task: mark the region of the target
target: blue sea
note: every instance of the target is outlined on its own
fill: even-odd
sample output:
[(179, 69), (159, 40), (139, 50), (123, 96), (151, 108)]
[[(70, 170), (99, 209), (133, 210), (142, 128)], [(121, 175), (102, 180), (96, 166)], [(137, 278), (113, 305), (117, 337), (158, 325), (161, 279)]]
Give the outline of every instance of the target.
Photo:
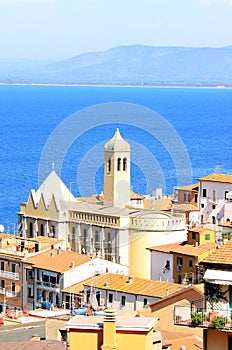
[(160, 186), (166, 194), (172, 193), (175, 186), (197, 182), (197, 178), (214, 172), (232, 173), (231, 152), (232, 120), (232, 90), (220, 88), (175, 88), (111, 87), (0, 85), (1, 150), (0, 157), (0, 223), (12, 233), (17, 230), (17, 215), (21, 202), (27, 201), (30, 189), (36, 189), (49, 172), (54, 167), (75, 196), (86, 196), (103, 191), (103, 148), (106, 141), (111, 138), (118, 127), (122, 135), (131, 145), (132, 168), (131, 173), (132, 190), (149, 195), (153, 189)]

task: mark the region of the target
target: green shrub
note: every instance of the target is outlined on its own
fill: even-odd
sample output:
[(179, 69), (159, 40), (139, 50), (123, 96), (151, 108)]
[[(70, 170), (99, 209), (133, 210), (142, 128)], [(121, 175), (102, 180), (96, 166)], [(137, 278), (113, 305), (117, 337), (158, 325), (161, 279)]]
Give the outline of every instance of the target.
[(191, 319), (192, 323), (196, 325), (199, 324), (203, 323), (203, 320), (204, 322), (206, 318), (204, 313), (200, 312), (192, 312), (191, 315)]
[(227, 318), (223, 316), (217, 316), (211, 321), (214, 327), (214, 328), (219, 329), (224, 327), (227, 322)]

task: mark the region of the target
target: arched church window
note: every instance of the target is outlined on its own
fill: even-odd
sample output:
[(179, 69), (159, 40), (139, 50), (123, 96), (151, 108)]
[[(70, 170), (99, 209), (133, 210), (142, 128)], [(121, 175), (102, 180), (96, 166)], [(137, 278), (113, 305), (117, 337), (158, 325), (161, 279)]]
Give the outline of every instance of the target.
[(29, 227), (29, 237), (33, 237), (33, 226), (32, 222), (30, 222)]
[(117, 161), (117, 171), (120, 171), (121, 169), (121, 158), (118, 158)]
[(43, 236), (44, 236), (44, 226), (42, 223), (40, 226), (40, 235)]
[(127, 169), (127, 158), (123, 158), (123, 171), (126, 171)]
[(107, 168), (108, 172), (111, 172), (111, 159), (109, 158), (107, 162)]

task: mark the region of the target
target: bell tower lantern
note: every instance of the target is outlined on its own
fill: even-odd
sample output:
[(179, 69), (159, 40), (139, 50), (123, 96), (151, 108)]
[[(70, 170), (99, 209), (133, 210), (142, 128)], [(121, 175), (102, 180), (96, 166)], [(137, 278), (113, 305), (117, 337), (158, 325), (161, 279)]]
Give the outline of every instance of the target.
[(105, 144), (104, 151), (104, 201), (105, 205), (122, 208), (129, 204), (130, 198), (130, 146), (128, 142), (123, 139), (120, 133), (118, 127), (113, 137)]

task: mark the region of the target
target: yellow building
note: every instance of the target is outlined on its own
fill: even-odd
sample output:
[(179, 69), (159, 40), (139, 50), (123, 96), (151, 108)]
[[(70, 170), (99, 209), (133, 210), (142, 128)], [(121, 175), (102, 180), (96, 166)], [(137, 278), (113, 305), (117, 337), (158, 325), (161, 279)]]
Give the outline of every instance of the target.
[(104, 313), (104, 317), (96, 316), (76, 316), (69, 321), (66, 326), (68, 333), (68, 341), (70, 346), (70, 350), (84, 349), (87, 350), (126, 350), (130, 349), (137, 350), (161, 350), (162, 346), (161, 339), (159, 339), (155, 336), (153, 328), (158, 320), (157, 318), (141, 317), (127, 317), (125, 316), (117, 317), (115, 311), (107, 309)]

